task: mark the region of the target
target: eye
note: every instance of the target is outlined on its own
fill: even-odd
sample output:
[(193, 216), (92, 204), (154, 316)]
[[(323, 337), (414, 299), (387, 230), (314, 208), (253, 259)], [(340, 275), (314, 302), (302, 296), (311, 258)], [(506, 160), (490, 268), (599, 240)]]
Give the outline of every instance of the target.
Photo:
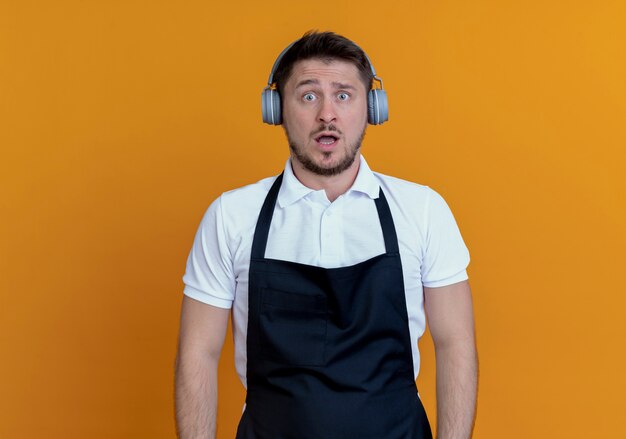
[(349, 99), (350, 95), (344, 92), (345, 93), (339, 93), (337, 97), (338, 97), (339, 100), (344, 101)]
[(313, 101), (317, 98), (316, 97), (313, 93), (306, 93), (303, 97), (304, 100), (307, 101)]

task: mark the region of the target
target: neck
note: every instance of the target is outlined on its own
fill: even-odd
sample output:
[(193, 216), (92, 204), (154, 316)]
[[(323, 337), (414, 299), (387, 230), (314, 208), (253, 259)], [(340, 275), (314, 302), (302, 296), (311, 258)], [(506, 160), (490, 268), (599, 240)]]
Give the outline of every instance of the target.
[(327, 198), (332, 202), (349, 189), (353, 184), (359, 171), (360, 161), (360, 154), (357, 154), (353, 164), (347, 169), (339, 174), (331, 176), (324, 176), (316, 174), (304, 168), (298, 160), (291, 157), (291, 163), (294, 174), (299, 181), (305, 186), (311, 189), (318, 190), (323, 189), (326, 193)]

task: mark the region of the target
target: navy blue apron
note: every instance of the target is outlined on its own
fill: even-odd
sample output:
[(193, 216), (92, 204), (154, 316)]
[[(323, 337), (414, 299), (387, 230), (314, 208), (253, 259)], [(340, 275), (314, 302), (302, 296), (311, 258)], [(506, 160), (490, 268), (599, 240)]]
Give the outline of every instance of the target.
[(352, 266), (328, 269), (292, 262), (264, 258), (274, 208), (282, 180), (282, 173), (274, 183), (266, 198), (260, 213), (253, 240), (249, 276), (249, 299), (247, 341), (247, 387), (246, 407), (237, 431), (236, 439), (421, 439), (432, 438), (430, 426), (416, 389), (402, 270), (397, 237), (390, 210), (382, 190), (375, 201), (384, 237), (386, 253)]

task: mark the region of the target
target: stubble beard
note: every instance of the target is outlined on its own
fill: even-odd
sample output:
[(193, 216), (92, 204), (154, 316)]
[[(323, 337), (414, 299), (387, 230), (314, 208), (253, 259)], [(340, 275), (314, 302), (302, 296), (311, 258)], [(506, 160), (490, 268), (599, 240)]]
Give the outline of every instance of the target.
[[(291, 138), (287, 129), (285, 129), (290, 149), (293, 155), (300, 164), (307, 170), (319, 176), (334, 176), (339, 174), (351, 167), (355, 160), (357, 154), (361, 147), (366, 130), (366, 125), (362, 131), (357, 140), (352, 146), (348, 146), (345, 156), (337, 163), (333, 166), (329, 167), (324, 167), (317, 164), (309, 155), (304, 152), (302, 147), (295, 142)], [(319, 131), (339, 131), (332, 125), (328, 127), (321, 126)], [(334, 152), (323, 152), (324, 159), (330, 157)]]

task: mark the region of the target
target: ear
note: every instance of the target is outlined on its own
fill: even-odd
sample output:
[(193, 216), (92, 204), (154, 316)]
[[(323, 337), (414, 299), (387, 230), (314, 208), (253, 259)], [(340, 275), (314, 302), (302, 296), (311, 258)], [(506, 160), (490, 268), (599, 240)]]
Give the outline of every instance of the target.
[(272, 89), (268, 86), (262, 91), (262, 114), (263, 122), (272, 125), (279, 125), (282, 123), (281, 104), (280, 93), (276, 90)]
[(381, 124), (388, 120), (388, 105), (386, 92), (382, 89), (371, 89), (368, 94), (368, 121), (370, 124), (377, 125)]

